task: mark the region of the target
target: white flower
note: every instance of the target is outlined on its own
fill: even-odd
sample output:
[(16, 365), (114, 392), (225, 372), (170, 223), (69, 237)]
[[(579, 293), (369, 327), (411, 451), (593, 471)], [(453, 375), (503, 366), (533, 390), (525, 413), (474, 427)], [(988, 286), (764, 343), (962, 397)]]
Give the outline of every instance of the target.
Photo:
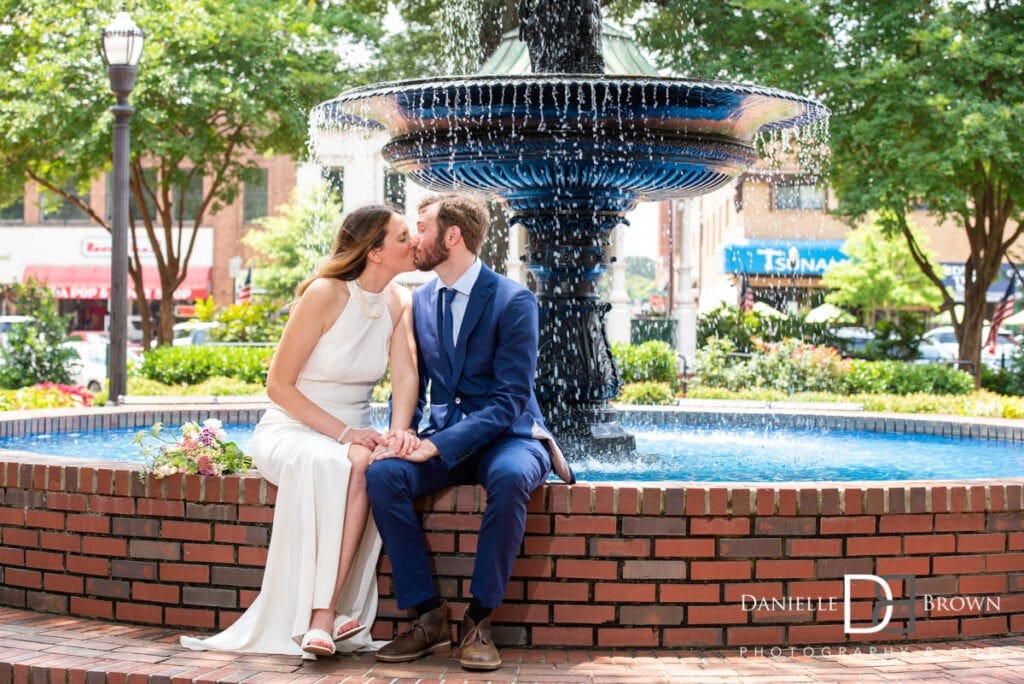
[(203, 421), (203, 427), (210, 430), (213, 435), (220, 441), (225, 441), (227, 437), (227, 433), (223, 428), (222, 422), (217, 419), (211, 418)]

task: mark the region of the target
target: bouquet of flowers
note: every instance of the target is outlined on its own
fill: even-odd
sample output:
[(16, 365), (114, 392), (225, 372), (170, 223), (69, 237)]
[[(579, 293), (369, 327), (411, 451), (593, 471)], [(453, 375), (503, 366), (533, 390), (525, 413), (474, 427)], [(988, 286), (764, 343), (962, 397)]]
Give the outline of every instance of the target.
[(200, 425), (195, 422), (186, 423), (180, 427), (180, 437), (173, 439), (166, 437), (165, 426), (157, 421), (149, 431), (140, 431), (135, 436), (132, 442), (140, 446), (140, 451), (145, 460), (144, 470), (158, 478), (179, 473), (188, 474), (223, 475), (251, 468), (251, 458), (242, 452), (235, 442), (229, 441), (220, 420), (208, 419)]

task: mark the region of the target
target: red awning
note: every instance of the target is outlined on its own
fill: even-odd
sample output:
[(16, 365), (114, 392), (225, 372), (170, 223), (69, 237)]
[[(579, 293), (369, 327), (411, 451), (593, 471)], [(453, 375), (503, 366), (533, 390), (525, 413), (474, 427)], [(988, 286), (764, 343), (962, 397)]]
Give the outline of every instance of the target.
[[(45, 283), (52, 289), (58, 299), (107, 299), (110, 295), (110, 266), (44, 265), (29, 265), (24, 268), (23, 279), (32, 276)], [(173, 299), (177, 301), (189, 301), (207, 296), (210, 288), (211, 267), (190, 267), (184, 280), (175, 291)], [(161, 291), (158, 270), (155, 266), (143, 268), (143, 278), (147, 300), (160, 299)], [(128, 298), (135, 299), (135, 289), (129, 277), (128, 288)]]

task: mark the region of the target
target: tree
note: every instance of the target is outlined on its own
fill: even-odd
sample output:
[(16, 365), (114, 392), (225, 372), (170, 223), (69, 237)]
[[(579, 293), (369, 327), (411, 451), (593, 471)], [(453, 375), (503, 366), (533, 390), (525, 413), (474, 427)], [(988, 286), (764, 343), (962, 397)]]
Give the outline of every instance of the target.
[[(918, 268), (904, 239), (900, 236), (887, 235), (877, 220), (855, 229), (843, 246), (843, 251), (849, 256), (850, 260), (837, 263), (827, 270), (822, 279), (822, 284), (830, 290), (825, 297), (826, 302), (849, 309), (860, 309), (864, 326), (873, 326), (879, 313), (887, 319), (891, 319), (893, 313), (906, 309), (936, 309), (942, 302), (941, 295), (932, 288), (926, 275)], [(921, 237), (915, 230), (915, 240), (924, 248)]]
[[(259, 155), (289, 154), (300, 158), (305, 152), (308, 112), (312, 106), (359, 82), (361, 71), (345, 59), (357, 44), (372, 51), (383, 32), (381, 3), (368, 0), (341, 3), (286, 0), (271, 3), (236, 0), (213, 4), (199, 0), (153, 0), (133, 8), (133, 19), (148, 35), (131, 102), (137, 110), (132, 120), (131, 192), (135, 208), (130, 229), (130, 274), (140, 303), (145, 301), (138, 245), (148, 243), (156, 254), (162, 294), (156, 339), (165, 344), (172, 339), (173, 290), (184, 280), (202, 220), (233, 202), (246, 180), (254, 180)], [(109, 231), (109, 221), (75, 195), (110, 166), (112, 97), (98, 49), (99, 31), (122, 5), (112, 0), (66, 3), (6, 0), (0, 31), (0, 131), (0, 205), (21, 195), (27, 179), (75, 204)], [(148, 316), (142, 316), (146, 343), (152, 335)]]
[(25, 283), (15, 283), (10, 288), (10, 298), (18, 314), (31, 317), (31, 321), (14, 325), (0, 349), (0, 388), (15, 389), (47, 381), (64, 384), (71, 383), (70, 364), (76, 356), (76, 351), (62, 344), (68, 340), (70, 316), (59, 316), (56, 298), (47, 286), (33, 278), (29, 278)]
[(260, 228), (252, 231), (242, 239), (259, 253), (254, 259), (254, 278), (256, 286), (264, 291), (269, 300), (277, 302), (288, 302), (294, 297), (297, 286), (314, 272), (321, 261), (329, 255), (340, 221), (341, 207), (335, 196), (320, 186), (303, 194), (295, 193), (290, 203), (281, 208), (281, 214), (260, 220)]
[[(1024, 6), (1016, 0), (949, 2), (939, 0), (735, 0), (726, 4), (715, 0), (623, 0), (611, 6), (621, 17), (638, 16), (637, 38), (655, 52), (660, 63), (681, 75), (747, 80), (819, 97), (832, 109), (828, 177), (840, 200), (840, 210), (852, 223), (877, 211), (887, 232), (904, 236), (915, 262), (941, 296), (958, 336), (960, 357), (980, 370), (981, 329), (986, 310), (986, 293), (1008, 251), (1021, 235), (1024, 169), (1024, 52), (1020, 48), (1024, 27)], [(952, 219), (967, 236), (966, 289), (962, 315), (915, 238), (906, 216), (921, 205), (942, 220)]]

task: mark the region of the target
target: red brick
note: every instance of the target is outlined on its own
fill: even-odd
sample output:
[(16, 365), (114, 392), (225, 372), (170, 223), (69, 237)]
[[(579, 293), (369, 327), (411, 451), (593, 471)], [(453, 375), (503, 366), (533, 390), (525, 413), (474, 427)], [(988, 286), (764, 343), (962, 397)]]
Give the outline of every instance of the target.
[(67, 554), (65, 561), (68, 571), (77, 574), (82, 574), (106, 577), (110, 575), (110, 561), (105, 558), (82, 556)]
[(820, 535), (828, 535), (871, 534), (876, 531), (876, 518), (872, 516), (840, 516), (838, 517), (824, 517), (820, 519)]
[(935, 515), (935, 531), (940, 532), (971, 531), (975, 531), (980, 532), (985, 530), (985, 515), (982, 513), (948, 513)]
[[(618, 557), (641, 558), (650, 556), (652, 542), (648, 539), (605, 539), (598, 538), (589, 540), (589, 557)], [(552, 555), (578, 555), (585, 552), (582, 547), (578, 553), (561, 553), (556, 546), (551, 549)]]
[(955, 537), (951, 534), (943, 535), (913, 535), (904, 537), (904, 552), (907, 554), (927, 554), (952, 553), (955, 549)]
[(684, 562), (680, 561), (628, 560), (622, 564), (622, 578), (626, 580), (636, 579), (645, 580), (651, 579), (674, 580), (681, 580), (686, 578), (686, 567)]
[(67, 514), (66, 527), (68, 531), (92, 533), (95, 534), (110, 534), (111, 522), (109, 517), (105, 515), (100, 515), (84, 514), (80, 515), (74, 514)]
[(936, 556), (932, 558), (932, 571), (934, 575), (955, 574), (980, 573), (985, 571), (985, 556), (971, 556), (961, 555), (959, 556)]
[(1008, 631), (1007, 615), (975, 618), (965, 618), (961, 619), (961, 635), (965, 637), (988, 636), (1005, 635)]
[(179, 587), (171, 585), (142, 582), (132, 582), (131, 596), (133, 600), (161, 603), (177, 604), (180, 600), (180, 591)]
[(31, 548), (38, 548), (39, 544), (39, 531), (16, 528), (6, 528), (2, 530), (3, 534), (3, 542), (5, 545)]
[(117, 620), (154, 624), (159, 624), (163, 623), (163, 608), (159, 606), (121, 602), (117, 602), (115, 610), (115, 616)]
[[(664, 490), (657, 488), (644, 487), (642, 494), (641, 504), (643, 516), (660, 516), (663, 512)], [(581, 510), (576, 504), (574, 495), (574, 502), (573, 511), (576, 512)], [(589, 497), (584, 511), (590, 513)], [(574, 494), (578, 488), (573, 487)]]
[(752, 566), (751, 561), (694, 561), (690, 563), (690, 580), (720, 579), (746, 580), (751, 578)]
[(87, 496), (80, 494), (51, 491), (46, 494), (46, 505), (48, 509), (58, 511), (68, 511), (83, 512), (87, 510)]
[(938, 620), (932, 619), (924, 620), (918, 619), (915, 624), (914, 635), (914, 639), (955, 639), (959, 636), (958, 621), (954, 619), (946, 620)]
[(963, 534), (957, 535), (957, 551), (963, 553), (992, 552), (1002, 552), (1006, 550), (1006, 536), (1001, 533), (992, 533), (988, 534)]
[(214, 629), (216, 613), (211, 610), (204, 610), (187, 608), (180, 608), (168, 606), (165, 610), (165, 614), (164, 621), (167, 626), (188, 627), (192, 627), (202, 629)]
[(731, 627), (726, 630), (728, 644), (732, 647), (742, 645), (766, 645), (777, 646), (785, 643), (785, 628), (778, 626), (761, 626), (759, 627)]
[(206, 544), (194, 543), (186, 543), (182, 544), (183, 551), (182, 560), (193, 563), (230, 563), (234, 562), (234, 547), (227, 545)]
[(666, 583), (659, 586), (659, 601), (663, 603), (719, 603), (722, 584), (696, 584)]
[(717, 647), (723, 645), (723, 630), (715, 628), (680, 628), (676, 629), (665, 629), (663, 635), (665, 647), (679, 646), (684, 647)]
[(26, 550), (25, 557), (25, 564), (27, 567), (48, 570), (60, 571), (64, 570), (64, 554), (52, 552), (45, 552), (30, 550)]
[(920, 576), (924, 576), (930, 574), (930, 559), (926, 556), (914, 556), (910, 557), (891, 557), (877, 558), (876, 565), (877, 574), (882, 575), (905, 574)]
[(615, 623), (616, 606), (608, 605), (592, 605), (563, 604), (554, 606), (554, 622), (559, 625), (584, 624), (594, 624)]
[(84, 551), (91, 555), (113, 556), (122, 557), (127, 556), (127, 545), (126, 540), (117, 538), (88, 536), (83, 538), (82, 542)]
[(160, 580), (167, 582), (180, 582), (190, 584), (209, 584), (209, 566), (205, 565), (195, 564), (161, 563), (159, 571)]
[(76, 576), (59, 573), (45, 573), (43, 579), (43, 588), (47, 591), (66, 593), (80, 595), (84, 592), (84, 580), (81, 576)]
[[(651, 583), (617, 583), (594, 583), (594, 601), (620, 604), (629, 603), (655, 603), (658, 585)], [(576, 599), (562, 598), (561, 600), (580, 600)]]
[(795, 516), (797, 513), (797, 491), (794, 489), (779, 489), (778, 494), (778, 516)]
[(42, 589), (42, 573), (38, 571), (9, 567), (4, 570), (4, 585), (21, 587), (31, 589)]
[(268, 554), (268, 549), (264, 548), (238, 547), (238, 564), (243, 565), (252, 566), (265, 567)]
[(959, 579), (959, 594), (1002, 594), (1006, 592), (1007, 588), (1007, 577), (1004, 575), (979, 575), (975, 576), (961, 576)]
[(785, 552), (787, 556), (796, 557), (815, 557), (838, 556), (842, 556), (842, 540), (838, 539), (787, 539)]
[(623, 628), (598, 628), (597, 645), (606, 648), (647, 647), (654, 647), (658, 645), (658, 635), (657, 630), (650, 628), (637, 628), (633, 629)]
[(136, 513), (133, 499), (128, 497), (107, 496), (97, 495), (90, 495), (88, 505), (89, 511), (93, 513), (128, 515), (132, 515)]
[(52, 532), (40, 532), (39, 543), (40, 548), (54, 550), (78, 552), (81, 550), (81, 539), (80, 535)]
[(707, 495), (704, 489), (689, 487), (685, 491), (685, 515), (693, 517), (707, 515)]
[[(552, 577), (554, 564), (552, 559), (533, 559), (517, 558), (513, 566), (513, 577), (526, 578), (548, 578)], [(585, 563), (589, 561), (576, 561), (581, 563)], [(464, 573), (468, 576), (471, 571)]]
[(617, 579), (618, 563), (613, 561), (559, 559), (556, 562), (556, 576), (562, 578)]
[(879, 518), (879, 533), (883, 534), (897, 532), (905, 533), (910, 532), (924, 533), (931, 532), (933, 528), (933, 519), (931, 515), (895, 514), (884, 515)]
[(554, 517), (555, 521), (554, 534), (573, 535), (595, 534), (602, 535), (615, 535), (617, 531), (617, 519), (612, 516), (582, 515), (576, 516), (567, 516), (559, 515)]
[(743, 610), (741, 605), (737, 604), (712, 606), (698, 605), (691, 605), (686, 609), (686, 625), (706, 625), (745, 624), (749, 622), (749, 613)]
[(690, 534), (694, 536), (744, 536), (750, 534), (750, 518), (733, 517), (690, 518)]
[[(524, 539), (524, 547), (526, 555), (532, 556), (536, 555), (547, 556), (587, 556), (587, 540), (583, 537), (531, 536)], [(611, 555), (605, 553), (592, 555)]]
[(896, 536), (886, 537), (851, 537), (846, 540), (846, 556), (870, 556), (897, 555), (901, 553), (902, 539)]
[(1018, 572), (1024, 570), (1024, 553), (1009, 553), (1005, 554), (989, 554), (986, 558), (985, 568), (987, 572)]
[(598, 514), (615, 514), (615, 496), (616, 492), (614, 487), (598, 485), (594, 487), (593, 513)]
[[(590, 592), (590, 585), (586, 582), (560, 582), (530, 581), (526, 584), (526, 597), (532, 601), (560, 601), (585, 602), (589, 600)], [(597, 584), (598, 587), (607, 586), (621, 588), (625, 588), (644, 585), (621, 584), (617, 583), (609, 585)], [(596, 600), (606, 600), (597, 597)]]
[(792, 625), (788, 627), (788, 643), (792, 645), (826, 643), (842, 643), (848, 641), (848, 635), (844, 634), (842, 624), (833, 625), (829, 624), (814, 624), (812, 625)]
[(815, 565), (813, 560), (756, 560), (756, 578), (761, 579), (770, 579), (774, 578), (789, 579), (815, 578)]
[(720, 487), (711, 487), (708, 492), (708, 513), (713, 516), (721, 516), (729, 514), (728, 506), (729, 494), (728, 489)]
[(776, 514), (776, 492), (772, 489), (761, 488), (756, 491), (756, 511), (759, 516), (768, 516)]
[(194, 541), (210, 541), (212, 537), (211, 525), (206, 522), (190, 522), (171, 520), (162, 520), (160, 528), (161, 534), (161, 538)]
[(560, 646), (591, 647), (594, 643), (594, 629), (590, 627), (578, 627), (574, 628), (558, 627), (542, 627), (536, 626), (531, 629), (531, 646), (535, 647), (544, 646)]
[(72, 596), (70, 599), (70, 612), (75, 615), (109, 620), (113, 618), (113, 603), (109, 601), (81, 597), (79, 596)]
[(4, 507), (0, 507), (0, 525), (7, 525), (20, 527), (24, 525), (25, 519), (26, 509), (22, 508)]
[(759, 517), (755, 524), (755, 534), (765, 536), (780, 536), (784, 537), (797, 536), (808, 536), (817, 534), (817, 518), (805, 517), (774, 516), (774, 517)]
[[(725, 603), (736, 603), (742, 601), (744, 595), (752, 595), (758, 598), (776, 598), (781, 599), (784, 595), (782, 582), (753, 582), (751, 583), (730, 583), (725, 585)], [(790, 585), (789, 595), (811, 595), (806, 592), (798, 592), (792, 589), (792, 585)]]
[(660, 539), (654, 539), (655, 545), (655, 557), (661, 558), (666, 557), (677, 558), (710, 557), (715, 556), (715, 540), (711, 538), (695, 539)]

